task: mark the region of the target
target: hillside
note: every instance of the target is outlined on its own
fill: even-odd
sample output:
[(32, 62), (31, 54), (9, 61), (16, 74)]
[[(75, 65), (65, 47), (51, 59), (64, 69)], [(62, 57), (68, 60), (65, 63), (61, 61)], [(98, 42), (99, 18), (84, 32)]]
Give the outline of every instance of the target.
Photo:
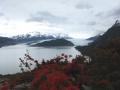
[(7, 37), (0, 37), (0, 47), (4, 46), (11, 45), (15, 44), (15, 40), (12, 39)]
[(35, 44), (34, 46), (73, 46), (75, 45), (71, 42), (67, 40), (63, 39), (54, 39), (56, 40), (44, 41), (45, 42)]
[(120, 38), (120, 22), (117, 20), (113, 26), (109, 29), (108, 30), (102, 37), (103, 38), (101, 39), (108, 40), (115, 38)]
[(83, 53), (87, 53), (89, 50), (90, 49), (93, 47), (100, 47), (105, 46), (103, 45), (111, 40), (120, 38), (120, 24), (118, 20), (114, 23), (116, 24), (112, 24), (114, 25), (106, 31), (108, 32), (106, 32), (101, 36), (95, 40), (95, 41), (91, 43), (87, 46), (78, 46), (75, 48)]
[(101, 35), (98, 35), (91, 37), (86, 40), (90, 40), (94, 41), (101, 37)]
[[(116, 23), (106, 32), (101, 36), (102, 37), (98, 39), (94, 42), (87, 46), (82, 47), (80, 46), (76, 47), (76, 49), (82, 52), (82, 54), (88, 55), (91, 59), (92, 60), (90, 64), (88, 66), (90, 72), (93, 78), (93, 79), (98, 80), (108, 80), (110, 84), (111, 82), (111, 87), (115, 89), (109, 89), (112, 90), (120, 90), (120, 67), (119, 69), (120, 61), (120, 24), (117, 20)], [(99, 89), (102, 90), (104, 89)]]

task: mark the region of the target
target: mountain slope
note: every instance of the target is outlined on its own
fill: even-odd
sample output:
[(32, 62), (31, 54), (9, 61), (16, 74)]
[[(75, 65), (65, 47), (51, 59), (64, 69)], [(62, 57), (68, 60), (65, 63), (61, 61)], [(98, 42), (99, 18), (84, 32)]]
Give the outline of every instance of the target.
[(101, 37), (101, 35), (98, 35), (91, 37), (86, 40), (90, 40), (94, 41)]
[(12, 45), (16, 43), (15, 40), (12, 39), (7, 37), (0, 37), (0, 47), (8, 45)]
[[(94, 42), (87, 46), (82, 47), (80, 46), (79, 46), (75, 48), (82, 52), (82, 54), (84, 54), (90, 57), (91, 59), (91, 63), (90, 61), (88, 68), (89, 66), (89, 71), (91, 74), (94, 80), (102, 80), (106, 81), (105, 80), (109, 81), (109, 85), (113, 88), (109, 90), (120, 90), (120, 65), (119, 67), (120, 63), (120, 24), (117, 20), (116, 23), (106, 32), (101, 36), (102, 37), (98, 39)], [(106, 89), (102, 89), (102, 87), (99, 89), (91, 89), (94, 90), (108, 90)], [(98, 86), (96, 87), (94, 88), (96, 88), (100, 87)], [(104, 83), (105, 85), (105, 82)]]
[(48, 46), (46, 47), (51, 46), (73, 46), (75, 45), (71, 42), (67, 40), (63, 39), (54, 39), (56, 40), (44, 41), (45, 42), (35, 44), (34, 46)]
[(114, 23), (116, 24), (112, 24), (114, 25), (106, 31), (108, 32), (106, 32), (92, 44), (93, 46), (96, 45), (97, 46), (104, 45), (102, 44), (112, 39), (120, 38), (120, 24), (118, 20)]
[(110, 40), (111, 39), (120, 37), (120, 24), (118, 20), (117, 20), (113, 26), (102, 36), (102, 39), (106, 40)]
[(82, 46), (84, 47), (78, 46), (75, 48), (83, 53), (86, 53), (90, 50), (88, 49), (92, 49), (94, 47), (100, 47), (105, 46), (103, 45), (109, 42), (109, 41), (115, 39), (119, 39), (120, 37), (120, 24), (118, 20), (117, 20), (113, 26), (106, 31), (108, 32), (106, 32), (101, 36), (95, 40), (95, 41), (91, 43), (87, 46)]

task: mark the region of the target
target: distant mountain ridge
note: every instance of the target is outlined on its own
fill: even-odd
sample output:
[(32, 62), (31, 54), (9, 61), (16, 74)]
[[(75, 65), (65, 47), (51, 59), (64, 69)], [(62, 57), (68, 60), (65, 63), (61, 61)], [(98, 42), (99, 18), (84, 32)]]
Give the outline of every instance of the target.
[(93, 40), (94, 41), (101, 37), (100, 33), (99, 35), (94, 36), (87, 39), (88, 40)]
[[(109, 81), (111, 86), (109, 86), (113, 88), (109, 90), (119, 90), (120, 90), (120, 24), (118, 20), (117, 20), (113, 26), (106, 31), (108, 32), (106, 32), (99, 38), (92, 43), (87, 46), (82, 46), (84, 47), (80, 46), (76, 47), (76, 49), (80, 51), (83, 55), (86, 55), (90, 57), (91, 62), (88, 64), (89, 70), (93, 78), (97, 80), (105, 80)], [(110, 88), (107, 88), (105, 89), (101, 88), (99, 89), (91, 89), (94, 90), (106, 90)], [(98, 88), (98, 85), (97, 86)]]
[(55, 34), (50, 33), (52, 34), (43, 34), (39, 32), (32, 32), (30, 33), (25, 34), (14, 36), (11, 38), (15, 40), (18, 42), (24, 42), (35, 41), (49, 39), (58, 39), (62, 38), (66, 39), (70, 39), (71, 37), (66, 34), (59, 33)]
[(12, 39), (7, 37), (1, 37), (0, 35), (0, 47), (7, 46), (8, 45), (12, 45), (16, 44), (15, 40)]
[(41, 40), (56, 39), (63, 39), (61, 38), (67, 39), (71, 39), (71, 37), (70, 37), (66, 34), (59, 33), (55, 34), (50, 33), (52, 34), (43, 34), (39, 32), (32, 32), (30, 33), (24, 34), (15, 36), (8, 38), (10, 37), (4, 37), (0, 36), (0, 47), (7, 46), (8, 45), (12, 45), (22, 43), (28, 43), (26, 44), (31, 43), (29, 44), (33, 43), (36, 43)]
[[(98, 47), (100, 47), (105, 46), (103, 45), (109, 42), (114, 39), (120, 40), (120, 22), (118, 20), (114, 23), (116, 24), (112, 24), (114, 25), (106, 31), (103, 35), (98, 38), (93, 42), (91, 43), (87, 46), (78, 46), (75, 48), (83, 53), (86, 53), (93, 48)], [(116, 43), (117, 43), (117, 42), (116, 41)]]
[(102, 39), (109, 40), (115, 38), (119, 38), (120, 36), (120, 22), (117, 20), (113, 26), (109, 29), (108, 30), (108, 31), (103, 34)]
[(63, 39), (58, 39), (46, 41), (39, 43), (38, 43), (32, 46), (39, 46), (37, 47), (41, 46), (48, 47), (61, 46), (73, 46), (75, 45), (71, 42), (67, 40), (62, 38)]
[(96, 41), (90, 44), (94, 46), (98, 46), (102, 45), (102, 44), (107, 42), (113, 39), (117, 39), (120, 38), (120, 21), (119, 20), (115, 20), (117, 21), (112, 25), (112, 27), (107, 30), (101, 37), (95, 40)]

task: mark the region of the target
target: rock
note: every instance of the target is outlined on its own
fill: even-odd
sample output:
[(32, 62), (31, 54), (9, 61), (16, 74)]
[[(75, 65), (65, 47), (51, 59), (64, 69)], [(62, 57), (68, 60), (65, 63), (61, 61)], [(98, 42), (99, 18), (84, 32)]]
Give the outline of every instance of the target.
[(23, 84), (16, 85), (14, 89), (15, 90), (27, 90), (28, 88), (29, 86), (30, 88), (31, 83), (21, 83)]

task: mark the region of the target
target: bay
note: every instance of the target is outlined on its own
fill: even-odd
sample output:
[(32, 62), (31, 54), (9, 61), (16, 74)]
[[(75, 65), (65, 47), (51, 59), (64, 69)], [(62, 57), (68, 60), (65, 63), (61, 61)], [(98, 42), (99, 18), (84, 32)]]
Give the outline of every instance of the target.
[[(25, 51), (29, 51), (29, 52), (32, 57), (40, 62), (42, 61), (42, 59), (48, 60), (60, 55), (62, 54), (60, 53), (64, 53), (68, 55), (72, 55), (74, 58), (77, 54), (78, 55), (82, 54), (79, 52), (73, 47), (66, 46), (62, 47), (31, 47), (25, 44), (20, 44), (16, 45), (8, 46), (0, 48), (0, 74), (11, 74), (15, 73), (20, 72), (19, 63), (19, 58), (21, 58), (25, 56), (23, 55), (27, 52)], [(90, 41), (78, 39), (70, 39), (70, 41), (71, 41), (76, 45), (74, 46), (79, 45), (87, 45)]]

